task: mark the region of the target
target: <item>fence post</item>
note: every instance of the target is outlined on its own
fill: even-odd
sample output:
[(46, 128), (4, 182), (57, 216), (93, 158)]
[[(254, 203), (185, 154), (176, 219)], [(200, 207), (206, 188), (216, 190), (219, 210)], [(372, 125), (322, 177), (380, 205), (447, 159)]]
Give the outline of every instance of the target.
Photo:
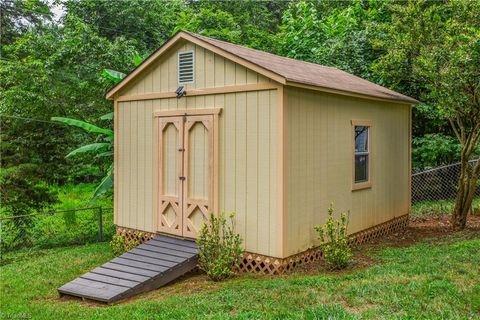
[(98, 241), (101, 242), (103, 241), (103, 211), (101, 207), (99, 207), (98, 210), (98, 230)]

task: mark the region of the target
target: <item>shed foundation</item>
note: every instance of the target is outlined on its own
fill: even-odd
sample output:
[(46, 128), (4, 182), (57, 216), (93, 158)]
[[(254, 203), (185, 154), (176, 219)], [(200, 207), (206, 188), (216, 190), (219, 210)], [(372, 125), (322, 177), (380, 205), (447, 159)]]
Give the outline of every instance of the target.
[[(274, 257), (266, 256), (248, 252), (244, 252), (239, 265), (238, 273), (253, 273), (269, 275), (280, 275), (294, 271), (296, 267), (320, 260), (323, 254), (319, 247), (315, 247), (283, 259)], [(404, 215), (390, 220), (383, 223), (356, 233), (350, 236), (350, 243), (354, 246), (363, 244), (395, 232), (401, 231), (407, 228), (409, 219), (409, 215)], [(153, 238), (156, 234), (122, 227), (117, 227), (117, 233), (125, 236), (127, 240), (145, 242)]]

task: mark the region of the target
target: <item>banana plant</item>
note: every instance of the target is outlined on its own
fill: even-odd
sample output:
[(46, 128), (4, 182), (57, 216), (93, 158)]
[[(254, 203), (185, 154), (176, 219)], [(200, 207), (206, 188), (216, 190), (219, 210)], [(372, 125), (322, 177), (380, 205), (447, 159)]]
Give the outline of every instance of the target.
[[(95, 190), (92, 199), (94, 200), (109, 190), (113, 187), (113, 171), (114, 173), (113, 152), (114, 134), (112, 130), (104, 129), (89, 123), (79, 120), (62, 117), (52, 117), (51, 120), (80, 128), (89, 133), (98, 134), (97, 142), (79, 147), (66, 155), (66, 159), (80, 154), (89, 153), (95, 154), (95, 158), (108, 157), (112, 157), (112, 163), (109, 167), (105, 176)], [(127, 74), (115, 70), (107, 69), (103, 69), (102, 76), (110, 80), (116, 84), (120, 82)], [(139, 53), (135, 52), (132, 58), (133, 63), (136, 67), (141, 64), (145, 57), (142, 57)], [(114, 115), (113, 111), (100, 117), (101, 120), (113, 120)]]
[[(69, 125), (71, 126), (80, 128), (89, 133), (98, 134), (97, 142), (79, 147), (66, 155), (66, 158), (74, 157), (80, 154), (91, 153), (95, 155), (95, 158), (108, 157), (112, 157), (112, 163), (109, 167), (106, 174), (102, 179), (100, 183), (95, 190), (92, 199), (94, 200), (106, 192), (113, 187), (113, 171), (114, 167), (113, 160), (113, 147), (114, 135), (113, 130), (101, 128), (92, 124), (79, 120), (62, 117), (52, 117), (51, 120)], [(113, 120), (113, 113), (109, 113), (101, 117), (102, 120)]]
[[(126, 75), (126, 74), (115, 70), (109, 69), (104, 69), (102, 73), (102, 76), (112, 81), (116, 84), (118, 84)], [(135, 67), (137, 67), (142, 63), (145, 58), (141, 56), (138, 52), (135, 52), (132, 57), (132, 61)]]

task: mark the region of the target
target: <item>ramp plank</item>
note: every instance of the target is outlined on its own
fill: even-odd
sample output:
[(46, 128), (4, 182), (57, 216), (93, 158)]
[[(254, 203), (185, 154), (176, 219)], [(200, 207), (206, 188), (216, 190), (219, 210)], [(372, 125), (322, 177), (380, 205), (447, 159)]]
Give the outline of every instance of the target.
[(150, 251), (147, 250), (134, 248), (129, 252), (139, 255), (167, 261), (174, 262), (182, 262), (186, 260), (186, 258), (182, 257), (175, 256), (168, 254), (161, 253), (157, 253)]
[(197, 248), (196, 242), (188, 240), (183, 240), (175, 238), (165, 236), (161, 235), (158, 235), (154, 237), (153, 240), (157, 240), (169, 243), (176, 244), (193, 248)]
[(198, 253), (198, 249), (184, 246), (179, 245), (175, 244), (168, 243), (154, 239), (148, 243), (149, 245), (164, 248), (168, 248), (177, 250), (183, 252), (194, 254)]
[(158, 272), (147, 270), (137, 267), (126, 266), (124, 265), (111, 262), (109, 262), (102, 265), (102, 268), (112, 269), (113, 270), (131, 273), (132, 274), (140, 275), (150, 277), (154, 277), (152, 276), (158, 275)]
[(131, 259), (136, 261), (145, 262), (153, 264), (160, 266), (172, 267), (176, 265), (178, 263), (176, 262), (161, 260), (155, 258), (151, 258), (147, 256), (135, 254), (130, 252), (119, 257), (122, 258)]
[(117, 278), (104, 275), (91, 272), (85, 274), (80, 277), (82, 279), (86, 279), (98, 282), (102, 282), (106, 284), (116, 285), (117, 286), (121, 286), (127, 289), (135, 287), (139, 282), (131, 281)]
[(59, 290), (60, 293), (70, 295), (87, 298), (89, 299), (102, 301), (103, 302), (108, 302), (112, 298), (119, 294), (125, 292), (128, 288), (116, 286), (90, 280), (86, 279), (78, 278), (67, 284), (61, 287)]
[(151, 251), (156, 253), (167, 254), (178, 257), (183, 258), (187, 258), (192, 256), (193, 254), (191, 253), (180, 251), (176, 249), (161, 247), (153, 245), (147, 244), (143, 244), (137, 247), (139, 249)]
[(103, 275), (136, 282), (148, 281), (147, 280), (152, 277), (143, 276), (125, 272), (118, 271), (101, 267), (98, 267), (90, 272)]
[(195, 268), (198, 262), (198, 251), (195, 241), (185, 240), (163, 236), (156, 236), (155, 238), (114, 259), (68, 283), (58, 289), (59, 294), (79, 297), (107, 303), (113, 303), (140, 293), (156, 289), (174, 280)]
[(159, 272), (162, 272), (168, 269), (168, 267), (149, 263), (141, 261), (133, 260), (119, 257), (119, 258), (112, 259), (111, 262), (116, 263), (127, 266), (140, 268), (142, 269)]

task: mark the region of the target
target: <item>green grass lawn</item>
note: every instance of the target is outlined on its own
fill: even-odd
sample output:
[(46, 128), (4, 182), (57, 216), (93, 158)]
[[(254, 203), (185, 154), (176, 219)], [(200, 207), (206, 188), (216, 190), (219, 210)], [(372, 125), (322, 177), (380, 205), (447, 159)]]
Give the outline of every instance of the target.
[[(111, 197), (103, 197), (93, 202), (92, 196), (96, 187), (94, 184), (76, 184), (78, 185), (51, 186), (58, 194), (58, 202), (51, 207), (44, 209), (42, 214), (38, 214), (33, 217), (13, 220), (9, 219), (3, 219), (0, 237), (2, 241), (0, 249), (4, 253), (14, 250), (28, 248), (35, 251), (41, 248), (63, 247), (67, 245), (91, 243), (98, 241), (99, 225), (99, 207), (103, 208), (102, 217), (103, 235), (104, 239), (110, 240), (115, 231), (113, 220), (113, 205)], [(75, 209), (89, 208), (96, 207), (91, 209), (75, 211)]]
[(22, 255), (17, 253), (9, 259), (12, 263), (2, 266), (0, 278), (1, 290), (0, 318), (21, 314), (30, 315), (34, 319), (221, 319), (229, 318), (248, 319), (300, 318), (311, 319), (376, 319), (380, 318), (457, 319), (480, 319), (480, 234), (470, 233), (468, 237), (463, 233), (434, 240), (425, 240), (409, 247), (368, 246), (361, 249), (366, 258), (373, 261), (372, 265), (342, 273), (299, 273), (287, 276), (270, 277), (253, 275), (241, 276), (222, 283), (214, 283), (207, 280), (201, 275), (187, 277), (168, 286), (113, 306), (107, 306), (58, 297), (56, 288), (113, 257), (107, 243), (44, 250)]
[(52, 210), (68, 210), (92, 206), (96, 207), (111, 208), (113, 207), (113, 200), (112, 196), (104, 196), (92, 201), (92, 195), (93, 195), (97, 185), (90, 183), (82, 183), (78, 184), (70, 184), (62, 186), (51, 186), (51, 189), (58, 191), (58, 203), (54, 204)]

